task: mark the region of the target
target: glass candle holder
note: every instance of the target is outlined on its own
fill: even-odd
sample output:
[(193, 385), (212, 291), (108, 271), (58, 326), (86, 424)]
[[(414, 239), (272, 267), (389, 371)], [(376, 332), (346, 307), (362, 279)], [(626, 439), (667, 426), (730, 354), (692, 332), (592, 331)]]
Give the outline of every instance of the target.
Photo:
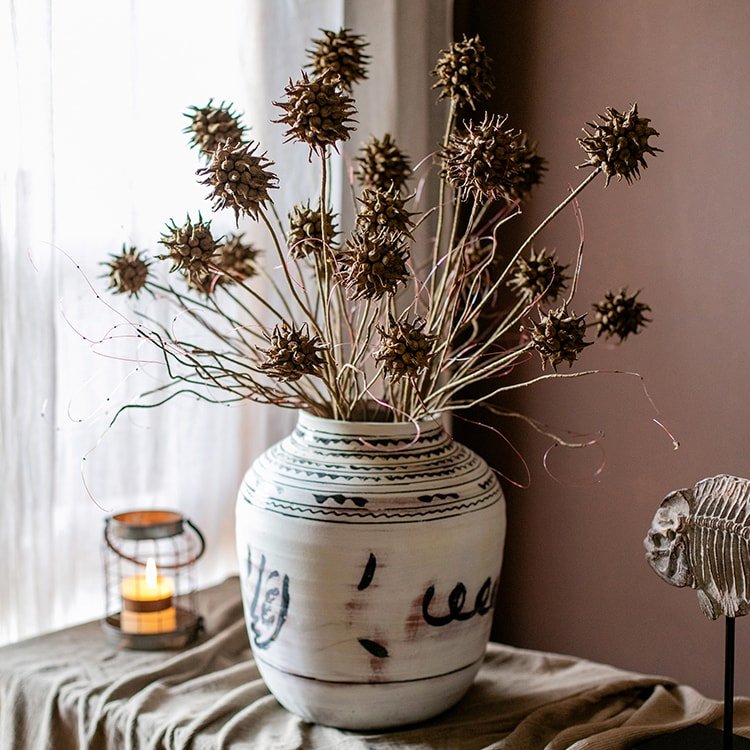
[(109, 638), (124, 647), (145, 650), (182, 648), (196, 638), (202, 628), (202, 619), (197, 610), (195, 564), (205, 550), (205, 539), (195, 525), (175, 510), (135, 510), (112, 515), (105, 522), (103, 550), (106, 610), (103, 626)]

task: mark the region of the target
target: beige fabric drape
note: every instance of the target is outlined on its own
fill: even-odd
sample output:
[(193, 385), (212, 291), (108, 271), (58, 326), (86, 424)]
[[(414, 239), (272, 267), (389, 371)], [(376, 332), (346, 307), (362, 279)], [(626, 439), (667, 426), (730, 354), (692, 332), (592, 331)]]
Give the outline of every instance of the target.
[[(266, 690), (251, 655), (242, 614), (238, 580), (234, 578), (202, 594), (201, 609), (206, 616), (207, 633), (196, 645), (181, 652), (140, 652), (119, 650), (107, 643), (97, 622), (0, 649), (0, 747), (18, 750), (329, 750), (628, 750), (635, 742), (697, 722), (721, 727), (722, 705), (666, 678), (636, 674), (568, 656), (516, 649), (491, 643), (476, 682), (458, 705), (430, 722), (389, 732), (350, 732), (309, 724), (285, 711)], [(735, 705), (735, 732), (750, 737), (750, 699), (740, 698)]]

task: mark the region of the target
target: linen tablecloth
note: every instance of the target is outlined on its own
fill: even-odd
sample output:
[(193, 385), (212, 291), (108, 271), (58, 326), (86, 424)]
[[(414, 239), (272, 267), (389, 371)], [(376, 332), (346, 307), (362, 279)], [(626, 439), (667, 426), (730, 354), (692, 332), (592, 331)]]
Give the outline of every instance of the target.
[[(517, 649), (491, 643), (475, 684), (457, 706), (430, 722), (387, 732), (351, 732), (310, 724), (286, 712), (268, 692), (252, 659), (242, 614), (238, 580), (234, 578), (201, 593), (200, 606), (206, 620), (206, 632), (196, 644), (180, 652), (142, 652), (119, 649), (107, 642), (98, 622), (74, 627), (0, 649), (0, 750), (122, 750), (489, 750), (596, 750), (630, 748), (637, 741), (696, 722), (721, 726), (722, 705), (663, 677), (641, 675), (568, 656)], [(750, 736), (750, 698), (735, 701), (735, 733)]]

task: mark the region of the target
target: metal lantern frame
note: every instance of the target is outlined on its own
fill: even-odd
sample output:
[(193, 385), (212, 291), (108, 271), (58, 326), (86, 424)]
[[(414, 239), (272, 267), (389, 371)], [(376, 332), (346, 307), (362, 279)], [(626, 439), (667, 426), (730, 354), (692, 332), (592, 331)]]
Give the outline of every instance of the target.
[[(175, 649), (184, 647), (197, 637), (203, 627), (203, 620), (197, 609), (195, 564), (205, 551), (205, 538), (194, 524), (177, 511), (158, 509), (125, 511), (108, 517), (105, 522), (103, 544), (106, 614), (102, 625), (109, 639), (120, 646), (141, 650)], [(126, 583), (147, 578), (147, 569), (152, 566), (159, 574), (157, 580), (170, 590), (160, 599), (128, 599), (125, 595)], [(162, 620), (148, 618), (160, 617), (164, 612), (170, 615)], [(125, 628), (126, 618), (128, 623), (136, 623)]]

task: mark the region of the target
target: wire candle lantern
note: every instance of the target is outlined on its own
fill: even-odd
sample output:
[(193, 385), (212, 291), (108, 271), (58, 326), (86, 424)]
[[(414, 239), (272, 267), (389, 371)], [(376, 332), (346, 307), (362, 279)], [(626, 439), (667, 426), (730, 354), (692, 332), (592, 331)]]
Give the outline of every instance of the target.
[(146, 650), (182, 648), (193, 640), (202, 628), (202, 619), (197, 610), (195, 564), (205, 551), (205, 541), (197, 526), (177, 512), (165, 510), (140, 510), (120, 513), (106, 518), (103, 549), (105, 581), (106, 613), (103, 626), (109, 638), (123, 647)]

